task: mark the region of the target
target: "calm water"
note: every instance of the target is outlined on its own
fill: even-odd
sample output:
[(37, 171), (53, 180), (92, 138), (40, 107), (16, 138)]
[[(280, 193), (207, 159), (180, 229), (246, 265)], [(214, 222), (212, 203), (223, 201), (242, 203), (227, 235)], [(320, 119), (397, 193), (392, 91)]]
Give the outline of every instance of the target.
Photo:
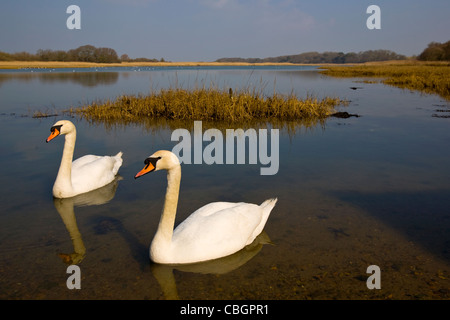
[[(362, 79), (338, 79), (321, 76), (313, 67), (283, 68), (131, 68), (0, 71), (0, 180), (0, 299), (7, 299), (405, 299), (450, 299), (450, 104), (442, 98), (378, 84), (355, 82)], [(270, 197), (277, 196), (279, 200), (258, 242), (233, 256), (208, 263), (175, 268), (149, 263), (148, 249), (159, 220), (166, 184), (166, 175), (161, 171), (134, 181), (133, 176), (142, 168), (144, 159), (156, 150), (173, 148), (177, 142), (171, 140), (171, 130), (164, 127), (144, 128), (138, 125), (107, 127), (72, 118), (77, 127), (75, 158), (89, 153), (103, 155), (124, 151), (124, 161), (118, 181), (96, 192), (75, 199), (53, 200), (51, 189), (59, 166), (64, 139), (58, 138), (48, 144), (44, 143), (50, 128), (61, 116), (37, 119), (31, 117), (35, 111), (57, 112), (92, 100), (113, 98), (121, 94), (139, 94), (171, 86), (193, 87), (213, 85), (220, 88), (259, 88), (267, 94), (293, 92), (298, 95), (337, 96), (351, 101), (349, 106), (338, 108), (362, 116), (345, 119), (331, 118), (323, 125), (308, 129), (299, 127), (295, 132), (280, 129), (279, 173), (271, 176), (259, 176), (260, 165), (184, 165), (177, 223), (201, 205), (218, 200), (260, 203)], [(76, 262), (81, 268), (81, 290), (69, 290), (66, 285), (68, 264)], [(366, 281), (370, 275), (366, 271), (369, 265), (378, 265), (381, 271), (381, 289), (368, 290)], [(362, 89), (351, 90), (354, 85)]]

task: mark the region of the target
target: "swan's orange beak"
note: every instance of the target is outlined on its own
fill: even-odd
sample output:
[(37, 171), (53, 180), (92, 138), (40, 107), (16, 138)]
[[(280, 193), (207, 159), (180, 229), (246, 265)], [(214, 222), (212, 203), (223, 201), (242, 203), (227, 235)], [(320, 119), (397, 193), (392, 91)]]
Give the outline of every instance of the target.
[(47, 143), (56, 137), (60, 134), (60, 130), (59, 129), (55, 127), (54, 129), (53, 127), (50, 135), (46, 140)]
[(142, 176), (154, 170), (155, 170), (155, 166), (151, 163), (149, 162), (141, 171), (136, 174), (134, 178), (137, 179), (137, 178)]

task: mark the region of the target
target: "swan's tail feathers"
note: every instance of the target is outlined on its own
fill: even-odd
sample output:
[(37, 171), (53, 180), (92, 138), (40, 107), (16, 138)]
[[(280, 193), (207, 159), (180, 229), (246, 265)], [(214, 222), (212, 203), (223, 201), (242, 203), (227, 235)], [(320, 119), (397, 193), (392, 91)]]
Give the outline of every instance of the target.
[(123, 152), (119, 151), (115, 156), (112, 157), (115, 159), (114, 168), (113, 166), (113, 171), (115, 175), (118, 173), (120, 167), (122, 166), (123, 160), (122, 158)]
[[(271, 198), (273, 199), (269, 199), (263, 202), (260, 206), (261, 207), (263, 211), (262, 226), (264, 227), (265, 224), (272, 210), (275, 206), (277, 202), (277, 198)], [(261, 230), (262, 232), (262, 229)]]
[(277, 198), (271, 198), (273, 199), (269, 199), (263, 202), (260, 206), (263, 210), (269, 214), (270, 214), (271, 211), (275, 206), (278, 200)]
[(271, 212), (275, 205), (277, 201), (277, 198), (273, 198), (265, 201), (260, 205), (260, 207), (262, 211), (261, 219), (258, 225), (254, 230), (251, 237), (250, 237), (248, 242), (247, 240), (247, 245), (253, 242), (253, 241), (263, 230)]

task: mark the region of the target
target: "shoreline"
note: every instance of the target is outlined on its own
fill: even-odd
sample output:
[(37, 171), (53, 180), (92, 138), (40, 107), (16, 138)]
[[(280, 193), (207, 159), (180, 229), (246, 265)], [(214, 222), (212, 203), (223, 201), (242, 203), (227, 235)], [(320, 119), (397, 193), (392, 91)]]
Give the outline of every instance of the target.
[(446, 66), (449, 62), (440, 62), (420, 61), (408, 59), (406, 60), (399, 60), (379, 61), (360, 63), (347, 63), (343, 64), (325, 63), (296, 63), (274, 62), (251, 63), (243, 62), (197, 62), (193, 61), (179, 62), (132, 62), (110, 63), (79, 62), (75, 61), (71, 62), (53, 61), (0, 61), (0, 70), (16, 69), (37, 68), (49, 69), (50, 68), (83, 68), (106, 67), (180, 67), (187, 66), (191, 67), (200, 66), (315, 66), (325, 68), (335, 66), (351, 66), (364, 65), (369, 66), (392, 65), (410, 65), (408, 64), (419, 65), (433, 64)]
[(255, 63), (233, 62), (133, 62), (111, 63), (74, 62), (46, 61), (0, 61), (0, 69), (13, 69), (36, 68), (81, 68), (104, 67), (168, 67), (191, 66), (303, 66), (301, 65), (310, 66), (320, 66), (324, 64), (304, 64), (282, 63)]
[[(356, 65), (347, 67), (339, 66), (329, 66), (321, 68), (320, 73), (328, 76), (367, 79), (375, 79), (375, 82), (378, 82), (404, 89), (415, 90), (430, 94), (437, 94), (446, 100), (450, 100), (450, 63), (446, 61), (416, 61), (411, 63), (406, 62), (401, 64), (383, 63), (368, 63), (360, 65)], [(374, 80), (361, 80), (364, 82), (374, 82)]]

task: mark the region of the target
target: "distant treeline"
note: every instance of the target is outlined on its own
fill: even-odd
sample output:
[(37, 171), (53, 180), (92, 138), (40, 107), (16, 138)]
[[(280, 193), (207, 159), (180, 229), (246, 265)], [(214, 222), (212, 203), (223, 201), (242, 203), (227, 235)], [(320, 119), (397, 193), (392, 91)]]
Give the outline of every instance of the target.
[[(129, 62), (165, 62), (163, 58), (159, 59), (139, 58), (132, 59), (127, 54), (123, 54), (119, 57), (114, 49), (101, 47), (100, 48), (90, 45), (85, 45), (68, 51), (60, 50), (40, 49), (34, 54), (26, 52), (8, 53), (0, 51), (0, 61), (52, 61), (75, 62), (112, 63)], [(216, 62), (234, 62), (257, 63), (283, 63), (306, 64), (320, 64), (329, 63), (333, 64), (352, 63), (361, 63), (374, 61), (405, 60), (407, 57), (388, 50), (369, 50), (356, 53), (352, 52), (348, 53), (338, 52), (307, 52), (294, 55), (287, 55), (275, 57), (261, 58), (221, 58), (216, 60)], [(427, 47), (417, 58), (418, 60), (431, 61), (450, 61), (450, 40), (445, 43), (431, 42)]]
[(450, 61), (450, 41), (445, 42), (447, 43), (431, 42), (425, 50), (418, 56), (418, 60), (429, 61)]
[(325, 52), (321, 53), (317, 52), (308, 52), (295, 55), (289, 55), (265, 58), (222, 58), (215, 61), (220, 62), (235, 62), (258, 63), (271, 63), (275, 62), (280, 63), (311, 64), (336, 63), (336, 64), (347, 63), (360, 63), (374, 61), (401, 60), (407, 59), (407, 57), (388, 50), (370, 50), (357, 53), (352, 52), (348, 53), (338, 52)]
[(134, 62), (151, 62), (164, 61), (164, 59), (158, 60), (154, 59), (142, 58), (131, 59), (127, 54), (123, 54), (119, 58), (115, 50), (110, 48), (97, 48), (91, 45), (86, 45), (66, 51), (62, 50), (46, 50), (40, 49), (34, 54), (26, 52), (8, 53), (0, 51), (0, 61), (45, 61), (84, 62), (107, 63)]

